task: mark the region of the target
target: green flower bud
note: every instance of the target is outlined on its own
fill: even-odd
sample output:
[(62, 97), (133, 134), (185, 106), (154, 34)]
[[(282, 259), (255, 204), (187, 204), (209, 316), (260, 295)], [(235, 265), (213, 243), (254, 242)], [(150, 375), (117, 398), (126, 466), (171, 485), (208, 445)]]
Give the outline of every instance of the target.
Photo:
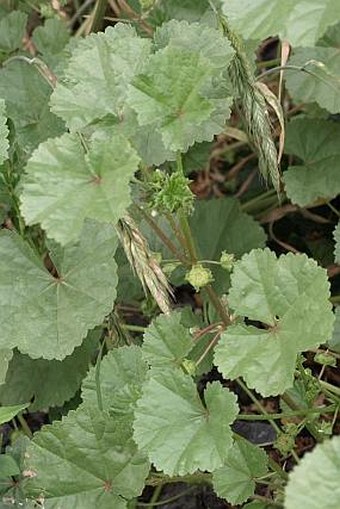
[(190, 271), (186, 274), (185, 279), (194, 287), (197, 292), (202, 288), (210, 283), (214, 280), (212, 273), (209, 268), (205, 268), (202, 264), (198, 263), (192, 267)]
[(190, 180), (178, 172), (168, 175), (158, 169), (156, 169), (153, 175), (153, 178), (150, 184), (151, 198), (150, 196), (149, 204), (151, 208), (163, 213), (164, 212), (174, 213), (181, 209), (188, 213), (193, 211), (194, 196), (189, 187)]
[(335, 367), (337, 364), (336, 358), (332, 355), (326, 352), (321, 352), (323, 353), (317, 353), (314, 358), (314, 361), (322, 365)]
[(225, 251), (223, 251), (220, 259), (220, 263), (223, 269), (227, 270), (229, 272), (232, 270), (236, 259), (234, 254), (228, 253)]
[(139, 0), (139, 2), (143, 11), (148, 10), (152, 8), (155, 2), (155, 0)]

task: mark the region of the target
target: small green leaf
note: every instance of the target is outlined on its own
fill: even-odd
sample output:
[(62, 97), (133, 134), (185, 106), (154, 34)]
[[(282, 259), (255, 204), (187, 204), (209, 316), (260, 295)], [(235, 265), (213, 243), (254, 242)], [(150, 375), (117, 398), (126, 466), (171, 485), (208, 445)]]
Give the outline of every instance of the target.
[(98, 395), (97, 391), (100, 390), (101, 399), (104, 410), (110, 411), (110, 414), (127, 418), (128, 423), (132, 422), (133, 412), (137, 401), (141, 394), (141, 389), (142, 385), (145, 380), (148, 369), (147, 363), (143, 362), (141, 348), (136, 346), (124, 346), (110, 351), (100, 363), (99, 374), (99, 387), (97, 386), (96, 375), (98, 366), (93, 367), (83, 382), (82, 387), (82, 400), (87, 403), (93, 406), (98, 405)]
[(222, 0), (224, 12), (236, 30), (247, 39), (262, 40), (272, 36), (279, 35), (282, 40), (287, 40), (294, 46), (304, 46), (313, 45), (325, 32), (329, 25), (335, 24), (340, 19), (340, 5), (338, 0), (309, 0), (307, 4), (305, 0), (256, 0)]
[(136, 74), (140, 72), (150, 51), (150, 39), (137, 37), (135, 29), (119, 22), (114, 28), (108, 27), (104, 33), (93, 34), (79, 42), (73, 53), (65, 72), (65, 77), (57, 86), (51, 97), (51, 105), (52, 111), (62, 118), (73, 132), (96, 120), (111, 114), (117, 117), (121, 116), (127, 92), (127, 86)]
[(72, 411), (60, 422), (56, 421), (51, 425), (44, 426), (35, 436), (27, 450), (25, 469), (32, 473), (32, 477), (27, 481), (26, 490), (31, 497), (43, 497), (53, 507), (92, 509), (127, 509), (127, 499), (136, 497), (141, 494), (149, 468), (149, 464), (145, 457), (141, 454), (127, 432), (106, 413), (99, 411), (97, 407), (80, 406), (76, 411)]
[(160, 370), (151, 370), (150, 379), (144, 385), (142, 397), (138, 401), (135, 413), (134, 432), (134, 437), (140, 448), (148, 453), (150, 459), (158, 469), (169, 475), (184, 475), (193, 472), (198, 469), (211, 471), (221, 466), (226, 458), (227, 452), (232, 444), (232, 433), (230, 427), (238, 412), (235, 396), (216, 382), (209, 385), (204, 394), (206, 408), (202, 403), (197, 392), (196, 386), (190, 376), (186, 375), (177, 369), (164, 369)]
[(6, 113), (5, 101), (2, 99), (0, 99), (0, 166), (8, 157), (9, 142), (8, 139), (9, 131), (6, 122), (7, 122)]
[(60, 360), (72, 353), (75, 347), (80, 345), (88, 330), (99, 324), (112, 309), (117, 285), (116, 264), (113, 258), (117, 245), (117, 237), (113, 227), (99, 225), (95, 222), (87, 222), (84, 227), (80, 241), (75, 244), (70, 244), (64, 249), (54, 250), (51, 254), (57, 273), (55, 276), (49, 273), (37, 256), (19, 236), (4, 230), (0, 233), (0, 303), (6, 311), (2, 318), (2, 327), (0, 341), (0, 348), (17, 346), (22, 353), (26, 353), (35, 358), (56, 359)]
[(146, 330), (144, 336), (144, 340), (142, 348), (143, 358), (153, 367), (179, 367), (183, 360), (194, 346), (191, 334), (187, 328), (183, 326), (181, 322), (182, 314), (180, 311), (175, 311), (168, 315), (160, 315), (155, 319), (152, 322)]
[(286, 487), (284, 509), (301, 509), (301, 507), (308, 507), (308, 509), (321, 509), (319, 508), (335, 509), (339, 509), (340, 491), (340, 486), (339, 482), (340, 474), (340, 437), (337, 436), (316, 446), (311, 453), (306, 453), (300, 462), (290, 474), (288, 483)]
[(25, 409), (29, 406), (29, 403), (24, 403), (26, 404), (16, 405), (10, 406), (0, 407), (0, 424), (6, 423), (7, 422), (14, 418), (17, 414)]
[(254, 388), (264, 396), (281, 394), (292, 385), (297, 353), (320, 345), (331, 337), (334, 319), (329, 298), (329, 284), (326, 271), (305, 255), (294, 255), (290, 253), (277, 259), (274, 253), (266, 250), (254, 250), (236, 263), (231, 277), (232, 283), (228, 301), (237, 314), (254, 321), (261, 321), (266, 328), (259, 328), (241, 323), (233, 324), (223, 333), (215, 351), (215, 363), (225, 377), (233, 379), (242, 376), (250, 387)]
[(86, 154), (78, 136), (74, 134), (65, 134), (59, 138), (49, 140), (39, 146), (32, 156), (27, 165), (21, 198), (21, 210), (26, 221), (29, 225), (40, 223), (48, 235), (62, 244), (78, 239), (85, 219), (89, 218), (104, 222), (116, 223), (123, 214), (131, 202), (129, 183), (138, 167), (139, 158), (128, 142), (123, 138), (117, 137), (109, 141), (94, 140)]
[(1, 454), (0, 457), (0, 479), (3, 479), (8, 477), (15, 476), (20, 474), (20, 469), (17, 463), (13, 457), (11, 455), (7, 454)]
[(60, 18), (54, 17), (46, 20), (43, 26), (39, 26), (33, 31), (32, 40), (39, 54), (43, 54), (43, 60), (50, 68), (54, 69), (59, 63), (62, 53), (70, 38), (70, 35), (65, 23)]
[[(0, 350), (0, 392), (1, 390), (1, 386), (5, 381), (8, 368), (10, 362), (13, 356), (13, 350), (7, 348), (3, 348), (1, 349)], [(25, 398), (25, 401), (27, 401), (31, 398)], [(19, 401), (14, 401), (17, 402)]]
[(27, 15), (20, 11), (12, 11), (7, 15), (3, 17), (0, 21), (0, 52), (11, 53), (18, 49), (22, 47), (23, 38), (24, 38), (27, 20)]
[(240, 504), (246, 501), (250, 496), (254, 494), (256, 477), (264, 476), (267, 472), (267, 455), (263, 450), (247, 441), (243, 439), (238, 439), (229, 451), (224, 465), (213, 473), (213, 482), (214, 488), (218, 496), (224, 498), (229, 502), (234, 505)]
[(339, 144), (340, 134), (340, 125), (335, 122), (324, 120), (297, 118), (288, 125), (285, 152), (296, 156), (304, 162), (299, 165), (290, 166), (283, 176), (287, 194), (292, 202), (302, 207), (313, 203), (318, 199), (328, 200), (334, 198), (340, 191), (340, 148)]
[(62, 361), (39, 359), (32, 359), (28, 356), (15, 352), (14, 356), (10, 363), (7, 373), (4, 385), (0, 386), (0, 400), (3, 405), (32, 401), (30, 407), (30, 411), (44, 410), (49, 407), (60, 406), (74, 396), (87, 372), (91, 362), (91, 357), (97, 344), (101, 330), (94, 330), (89, 333), (87, 338), (83, 341), (82, 345), (75, 349), (73, 353)]

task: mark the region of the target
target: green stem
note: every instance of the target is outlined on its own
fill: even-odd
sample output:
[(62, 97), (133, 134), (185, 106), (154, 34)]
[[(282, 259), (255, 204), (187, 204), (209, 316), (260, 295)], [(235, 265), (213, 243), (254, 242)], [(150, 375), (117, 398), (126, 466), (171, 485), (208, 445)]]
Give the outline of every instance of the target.
[(322, 380), (319, 381), (319, 382), (322, 387), (323, 387), (334, 394), (338, 396), (340, 396), (340, 387), (332, 386), (334, 385), (330, 384), (329, 383)]
[(141, 326), (128, 324), (122, 324), (121, 327), (126, 330), (133, 332), (138, 332), (143, 333), (145, 332), (146, 328)]
[[(169, 504), (190, 493), (193, 491), (194, 487), (190, 487), (190, 488), (177, 495), (174, 496), (163, 500), (159, 502), (152, 502), (152, 500), (148, 503), (138, 502), (137, 504), (137, 508), (138, 506), (142, 507), (146, 507), (150, 508), (159, 507), (164, 505)], [(159, 488), (161, 488), (164, 486), (160, 485), (155, 489)]]
[(334, 412), (336, 409), (336, 405), (332, 405), (327, 407), (321, 408), (312, 408), (304, 410), (298, 410), (287, 413), (275, 413), (269, 414), (267, 413), (262, 415), (244, 414), (240, 414), (237, 416), (237, 420), (254, 421), (258, 421), (274, 419), (275, 420), (288, 419), (292, 417), (301, 416), (305, 416), (311, 414), (317, 414), (321, 415)]
[(28, 425), (22, 413), (20, 412), (16, 417), (18, 420), (20, 424), (23, 431), (27, 437), (31, 439), (33, 438), (33, 434)]
[(93, 15), (90, 32), (96, 32), (100, 31), (107, 6), (108, 2), (108, 0), (97, 0), (94, 10)]

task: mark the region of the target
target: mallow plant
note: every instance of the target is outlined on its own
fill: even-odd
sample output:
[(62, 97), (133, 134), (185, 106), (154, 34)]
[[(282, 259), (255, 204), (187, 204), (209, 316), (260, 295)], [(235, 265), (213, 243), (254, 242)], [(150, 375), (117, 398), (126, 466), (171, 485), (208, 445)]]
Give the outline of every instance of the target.
[[(336, 370), (340, 354), (339, 282), (340, 244), (338, 197), (340, 190), (340, 3), (336, 0), (198, 0), (101, 1), (84, 3), (7, 1), (0, 8), (0, 290), (1, 312), (0, 355), (0, 415), (2, 432), (0, 507), (63, 509), (127, 509), (163, 506), (162, 489), (173, 482), (209, 486), (227, 506), (251, 509), (339, 509), (340, 501), (339, 375)], [(264, 441), (242, 431), (240, 424), (268, 424), (272, 438)], [(301, 238), (301, 228), (308, 227), (309, 237)]]

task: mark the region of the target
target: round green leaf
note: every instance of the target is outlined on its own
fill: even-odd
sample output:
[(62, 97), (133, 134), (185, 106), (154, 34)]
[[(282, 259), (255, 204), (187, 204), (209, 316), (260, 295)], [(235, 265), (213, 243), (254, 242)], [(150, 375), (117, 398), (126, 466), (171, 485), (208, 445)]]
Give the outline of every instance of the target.
[(284, 505), (285, 509), (300, 509), (303, 507), (308, 507), (308, 509), (338, 509), (340, 498), (340, 437), (338, 436), (316, 446), (311, 453), (306, 453), (299, 464), (294, 469), (290, 474), (288, 483), (285, 492), (285, 501)]
[(143, 353), (143, 358), (153, 367), (166, 367), (175, 366), (179, 367), (183, 360), (194, 346), (192, 338), (188, 328), (184, 327), (181, 322), (181, 311), (176, 311), (168, 315), (160, 315), (155, 319), (152, 322), (146, 330), (144, 336), (144, 340), (142, 349)]
[(3, 230), (0, 234), (0, 303), (2, 308), (7, 310), (2, 316), (2, 327), (0, 341), (0, 348), (18, 347), (20, 351), (34, 358), (56, 359), (60, 360), (72, 353), (75, 347), (80, 345), (88, 330), (99, 324), (112, 309), (115, 297), (115, 290), (117, 283), (116, 264), (113, 258), (117, 245), (117, 238), (113, 226), (101, 226), (96, 222), (90, 221), (85, 224), (80, 241), (62, 248), (56, 249), (51, 254), (57, 273), (53, 276), (31, 249), (18, 235)]
[(66, 134), (58, 138), (49, 140), (41, 144), (33, 154), (26, 167), (26, 177), (23, 184), (23, 192), (21, 196), (21, 210), (28, 225), (40, 223), (50, 237), (63, 244), (78, 239), (85, 219), (89, 218), (105, 222), (116, 223), (131, 203), (129, 183), (138, 167), (139, 159), (134, 150), (124, 138), (117, 137), (106, 141), (94, 140), (87, 154), (85, 153), (78, 135)]
[(227, 453), (232, 444), (232, 433), (230, 427), (238, 412), (235, 395), (225, 389), (217, 382), (209, 385), (204, 394), (206, 408), (201, 401), (195, 385), (192, 379), (179, 370), (172, 369), (151, 370), (150, 379), (145, 383), (142, 396), (138, 401), (135, 413), (134, 432), (134, 437), (140, 448), (148, 453), (150, 459), (158, 469), (169, 475), (183, 475), (194, 472), (198, 469), (211, 471), (221, 466), (226, 458)]
[[(180, 150), (186, 152), (190, 146), (196, 142), (211, 141), (214, 135), (219, 133), (223, 130), (224, 124), (230, 113), (229, 108), (232, 99), (224, 93), (222, 97), (216, 99), (217, 93), (212, 84), (212, 80), (216, 75), (216, 71), (210, 66), (209, 61), (202, 57), (199, 52), (174, 46), (170, 44), (150, 57), (143, 70), (143, 74), (137, 76), (130, 87), (127, 102), (136, 111), (139, 125), (144, 126), (153, 126), (161, 133), (165, 147), (174, 151)], [(230, 54), (226, 53), (226, 60), (230, 59)]]
[(35, 436), (27, 450), (25, 470), (29, 470), (31, 475), (26, 486), (27, 492), (31, 497), (41, 497), (47, 501), (49, 509), (60, 507), (90, 509), (127, 509), (126, 499), (137, 497), (142, 491), (145, 479), (149, 471), (149, 464), (145, 457), (138, 451), (136, 446), (123, 427), (119, 426), (108, 414), (99, 411), (97, 407), (83, 407), (71, 412), (60, 422), (56, 421), (51, 425), (44, 426)]
[(280, 394), (292, 385), (297, 353), (315, 347), (325, 342), (331, 337), (334, 321), (334, 317), (329, 299), (330, 294), (326, 271), (318, 266), (313, 260), (304, 255), (294, 255), (290, 253), (277, 259), (274, 253), (267, 249), (252, 251), (235, 264), (229, 298), (229, 303), (236, 313), (251, 320), (263, 322), (267, 327), (259, 328), (239, 323), (232, 325), (223, 333), (215, 351), (215, 363), (225, 377), (233, 379), (242, 376), (250, 387), (254, 388), (264, 396)]
[(247, 441), (243, 439), (238, 439), (229, 451), (224, 465), (213, 473), (213, 482), (214, 488), (218, 496), (224, 498), (229, 502), (234, 505), (240, 504), (246, 501), (250, 496), (254, 494), (255, 486), (255, 479), (266, 474), (267, 470), (267, 455), (263, 450)]

